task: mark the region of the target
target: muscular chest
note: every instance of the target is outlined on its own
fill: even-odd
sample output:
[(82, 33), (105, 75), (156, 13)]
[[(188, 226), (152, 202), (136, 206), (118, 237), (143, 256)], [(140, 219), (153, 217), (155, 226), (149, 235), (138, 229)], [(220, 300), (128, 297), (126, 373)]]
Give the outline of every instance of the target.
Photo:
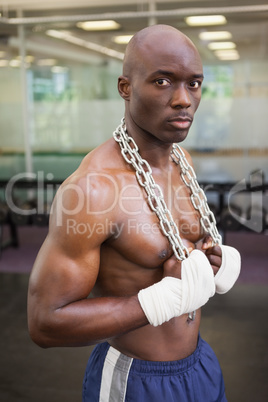
[[(118, 230), (116, 235), (113, 240), (113, 246), (124, 256), (139, 265), (150, 268), (160, 266), (172, 253), (172, 249), (170, 244), (161, 227), (159, 219), (156, 214), (150, 207), (148, 201), (148, 194), (139, 186), (135, 180), (129, 182), (122, 190), (118, 199), (118, 211), (117, 215), (120, 216)], [(168, 229), (167, 221), (170, 221), (170, 216), (165, 210), (165, 204), (170, 212), (174, 221), (178, 227), (180, 235), (184, 243), (188, 247), (192, 246), (200, 239), (201, 233), (199, 213), (195, 210), (190, 199), (190, 192), (183, 182), (179, 178), (173, 179), (171, 176), (159, 177), (155, 180), (161, 187), (164, 200), (163, 207), (161, 212), (164, 229)]]

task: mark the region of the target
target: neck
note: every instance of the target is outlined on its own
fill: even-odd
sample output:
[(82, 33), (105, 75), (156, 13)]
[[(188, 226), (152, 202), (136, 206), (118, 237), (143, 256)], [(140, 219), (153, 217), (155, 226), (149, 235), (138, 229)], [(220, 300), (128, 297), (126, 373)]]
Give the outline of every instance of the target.
[(142, 158), (148, 162), (152, 168), (157, 168), (167, 170), (170, 165), (170, 154), (172, 147), (172, 143), (166, 143), (153, 136), (152, 134), (143, 130), (139, 127), (130, 119), (126, 119), (126, 127), (128, 135), (133, 138), (139, 149), (139, 152)]

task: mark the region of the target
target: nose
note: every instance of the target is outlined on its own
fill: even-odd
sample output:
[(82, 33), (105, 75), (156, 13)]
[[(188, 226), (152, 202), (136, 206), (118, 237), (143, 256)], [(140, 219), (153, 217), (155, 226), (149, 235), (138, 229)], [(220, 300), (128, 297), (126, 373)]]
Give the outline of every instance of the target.
[(187, 88), (183, 85), (181, 85), (174, 90), (171, 102), (171, 106), (174, 108), (188, 108), (191, 106), (191, 102), (190, 95)]

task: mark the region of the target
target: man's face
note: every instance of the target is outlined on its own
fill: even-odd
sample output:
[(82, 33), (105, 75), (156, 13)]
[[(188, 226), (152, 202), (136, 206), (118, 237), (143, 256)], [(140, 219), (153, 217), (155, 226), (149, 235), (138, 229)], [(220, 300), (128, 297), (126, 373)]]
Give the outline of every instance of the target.
[(201, 60), (196, 50), (189, 42), (180, 40), (171, 34), (171, 37), (160, 38), (156, 41), (149, 41), (138, 51), (135, 66), (132, 70), (130, 81), (131, 92), (127, 108), (130, 118), (138, 130), (151, 135), (157, 139), (168, 143), (173, 142), (182, 142), (186, 137), (193, 120), (194, 114), (198, 107), (201, 97), (201, 86), (203, 79), (203, 72)]

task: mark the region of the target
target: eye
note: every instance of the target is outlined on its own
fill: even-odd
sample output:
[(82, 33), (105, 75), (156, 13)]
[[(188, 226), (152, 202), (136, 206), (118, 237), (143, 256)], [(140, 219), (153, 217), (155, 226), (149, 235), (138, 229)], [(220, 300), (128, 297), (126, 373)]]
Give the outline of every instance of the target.
[(191, 88), (198, 89), (200, 87), (201, 87), (202, 82), (200, 81), (192, 81), (190, 84)]
[(161, 78), (162, 79), (158, 79), (154, 82), (159, 86), (162, 87), (167, 86), (171, 85), (170, 84), (169, 80)]

